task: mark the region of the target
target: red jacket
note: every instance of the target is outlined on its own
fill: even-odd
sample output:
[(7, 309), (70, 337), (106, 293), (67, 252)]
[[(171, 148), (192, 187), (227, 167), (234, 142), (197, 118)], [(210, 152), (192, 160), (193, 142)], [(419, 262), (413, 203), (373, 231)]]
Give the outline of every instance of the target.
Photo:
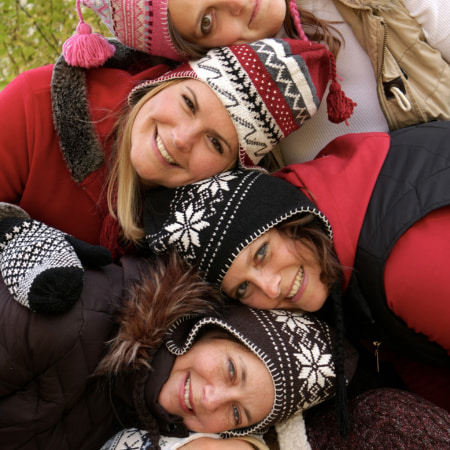
[[(389, 150), (391, 142), (390, 135), (386, 133), (361, 133), (341, 136), (330, 143), (313, 161), (286, 167), (275, 175), (303, 189), (328, 219), (332, 227), (334, 244), (340, 262), (345, 268), (345, 282), (347, 286), (355, 261), (355, 257), (361, 229), (374, 187)], [(447, 271), (450, 251), (450, 240), (445, 238), (448, 234), (450, 218), (450, 205), (437, 209), (416, 222), (397, 240), (386, 262), (384, 279), (388, 308), (417, 333), (425, 334), (430, 341), (438, 342), (450, 355), (450, 304), (448, 300), (450, 293)], [(417, 367), (413, 361), (396, 359), (397, 368), (404, 380), (411, 389), (450, 410), (450, 391), (448, 385), (450, 370), (443, 368), (430, 369), (426, 366)], [(432, 150), (434, 144), (430, 142), (429, 146)]]
[[(28, 71), (20, 75), (0, 93), (0, 201), (18, 204), (34, 218), (87, 242), (98, 244), (104, 218), (107, 213), (106, 204), (102, 196), (105, 183), (106, 167), (105, 162), (110, 155), (111, 146), (105, 143), (117, 118), (117, 114), (126, 101), (128, 93), (139, 81), (156, 77), (168, 70), (168, 66), (162, 64), (134, 73), (119, 69), (104, 67), (87, 71), (62, 64), (60, 60), (55, 67), (59, 64), (59, 71), (54, 71), (54, 66), (50, 65)], [(85, 101), (91, 116), (83, 114), (76, 120), (76, 111)], [(54, 116), (59, 113), (63, 114), (58, 123), (54, 124)], [(71, 131), (73, 136), (67, 136), (67, 131)]]

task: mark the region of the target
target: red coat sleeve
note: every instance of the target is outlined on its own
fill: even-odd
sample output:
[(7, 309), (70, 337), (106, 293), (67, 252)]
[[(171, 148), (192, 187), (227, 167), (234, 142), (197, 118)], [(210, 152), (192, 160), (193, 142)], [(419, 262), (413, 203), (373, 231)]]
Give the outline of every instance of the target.
[(44, 131), (36, 129), (36, 117), (41, 124), (49, 118), (51, 124), (50, 93), (50, 83), (52, 66), (47, 66), (26, 72), (20, 75), (0, 92), (0, 168), (0, 201), (18, 203), (22, 196), (24, 188), (27, 182), (31, 162), (33, 158), (32, 154), (35, 140), (40, 137), (35, 133)]

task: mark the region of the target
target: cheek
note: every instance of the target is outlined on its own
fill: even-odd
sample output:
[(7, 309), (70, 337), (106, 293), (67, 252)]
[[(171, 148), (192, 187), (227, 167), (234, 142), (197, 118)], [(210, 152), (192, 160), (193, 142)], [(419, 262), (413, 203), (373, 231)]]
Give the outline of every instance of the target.
[(194, 432), (215, 433), (226, 431), (229, 429), (228, 423), (225, 418), (223, 412), (219, 412), (217, 413), (213, 413), (203, 414), (194, 418), (189, 417), (184, 419), (184, 424), (189, 430)]
[(199, 148), (197, 152), (191, 156), (191, 159), (189, 165), (192, 175), (196, 178), (195, 182), (212, 176), (225, 171), (232, 165), (234, 166), (234, 160), (230, 158), (226, 159), (220, 156), (215, 154), (210, 150), (206, 148)]

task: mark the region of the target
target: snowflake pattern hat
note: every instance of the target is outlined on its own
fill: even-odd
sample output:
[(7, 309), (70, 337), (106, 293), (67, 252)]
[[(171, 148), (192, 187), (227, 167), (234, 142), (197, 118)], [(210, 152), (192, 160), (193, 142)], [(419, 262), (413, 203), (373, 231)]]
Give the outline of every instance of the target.
[(150, 190), (145, 200), (144, 224), (146, 244), (156, 253), (164, 253), (172, 247), (188, 262), (197, 267), (206, 280), (219, 286), (233, 261), (242, 250), (265, 232), (279, 224), (299, 214), (312, 213), (316, 216), (328, 234), (332, 238), (331, 226), (326, 218), (300, 190), (284, 180), (255, 171), (247, 171), (235, 169), (199, 182), (174, 189), (158, 188)]
[(111, 33), (120, 41), (124, 44), (132, 48), (157, 56), (165, 57), (177, 61), (185, 60), (175, 48), (170, 37), (168, 27), (168, 11), (167, 6), (168, 0), (81, 0), (81, 4), (88, 7), (98, 15)]
[[(186, 318), (179, 321), (169, 329), (166, 346), (170, 352), (176, 355), (182, 355), (191, 348), (199, 333), (206, 327), (220, 327), (235, 337), (261, 359), (270, 373), (274, 385), (275, 397), (273, 408), (262, 421), (252, 426), (222, 433), (227, 437), (240, 436), (256, 433), (262, 433), (272, 425), (284, 421), (298, 411), (305, 410), (334, 396), (335, 392), (335, 373), (333, 357), (334, 334), (326, 324), (313, 316), (296, 311), (274, 310), (257, 310), (241, 305), (231, 305), (218, 317), (208, 317), (192, 319)], [(355, 350), (347, 343), (345, 357), (345, 368), (347, 380), (352, 378), (356, 366), (357, 356)]]
[(129, 100), (132, 105), (150, 89), (167, 80), (187, 78), (199, 79), (211, 87), (227, 110), (237, 131), (240, 148), (239, 162), (242, 167), (253, 167), (284, 138), (299, 128), (316, 113), (333, 72), (334, 62), (333, 55), (323, 45), (294, 39), (266, 39), (252, 43), (212, 49), (203, 57), (195, 61), (187, 62), (157, 79), (144, 82), (131, 92)]

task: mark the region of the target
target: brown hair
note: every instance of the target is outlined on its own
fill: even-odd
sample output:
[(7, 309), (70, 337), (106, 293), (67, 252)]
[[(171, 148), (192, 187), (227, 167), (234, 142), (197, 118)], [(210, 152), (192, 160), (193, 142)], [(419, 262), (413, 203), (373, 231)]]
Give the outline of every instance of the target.
[(342, 271), (342, 267), (339, 262), (331, 240), (323, 227), (323, 223), (313, 213), (309, 213), (297, 218), (284, 222), (277, 227), (278, 231), (293, 240), (300, 240), (312, 251), (318, 259), (321, 269), (321, 273), (320, 277), (322, 282), (330, 289), (334, 283), (341, 278)]
[[(332, 53), (337, 56), (343, 40), (343, 35), (332, 25), (337, 22), (332, 22), (319, 19), (313, 13), (298, 7), (299, 14), (301, 18), (304, 31), (309, 40), (316, 42), (324, 42)], [(197, 59), (203, 56), (207, 52), (208, 48), (190, 42), (183, 37), (174, 27), (170, 19), (170, 12), (168, 12), (168, 28), (171, 40), (178, 52), (185, 55), (189, 59)], [(296, 31), (295, 25), (289, 10), (289, 6), (290, 0), (286, 0), (287, 9), (284, 24), (285, 31), (289, 37), (298, 39), (299, 37)]]
[[(325, 43), (328, 48), (333, 54), (336, 57), (344, 40), (342, 34), (332, 25), (336, 23), (319, 19), (313, 13), (298, 7), (298, 11), (300, 16), (303, 30), (310, 41)], [(298, 38), (294, 22), (290, 13), (289, 12), (289, 0), (286, 0), (287, 6), (287, 12), (284, 24), (285, 29), (289, 37), (294, 38)]]

